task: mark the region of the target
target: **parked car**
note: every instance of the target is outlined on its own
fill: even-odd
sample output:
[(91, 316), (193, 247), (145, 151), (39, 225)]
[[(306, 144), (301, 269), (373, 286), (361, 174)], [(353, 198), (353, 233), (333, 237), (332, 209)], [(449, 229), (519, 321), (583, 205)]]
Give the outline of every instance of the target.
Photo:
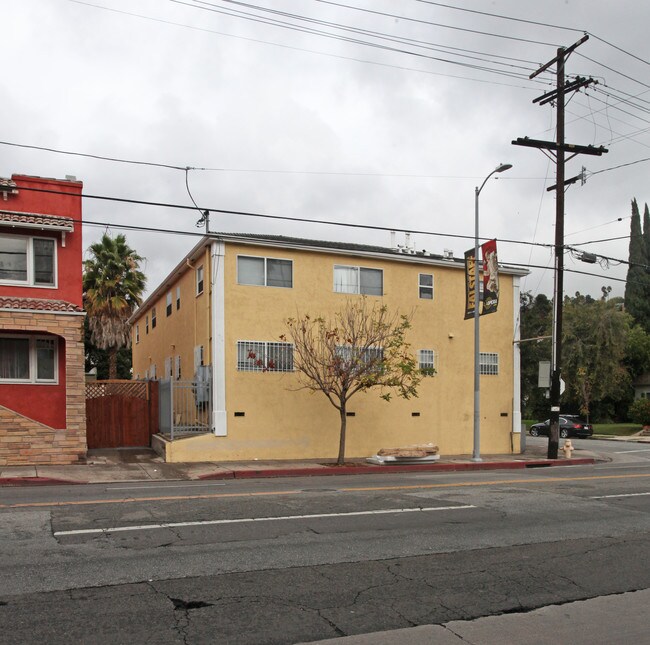
[[(560, 415), (560, 425), (559, 436), (563, 438), (575, 436), (582, 438), (593, 436), (593, 426), (582, 419), (577, 415)], [(550, 432), (550, 418), (545, 421), (535, 424), (531, 426), (529, 431), (531, 436), (548, 436)]]

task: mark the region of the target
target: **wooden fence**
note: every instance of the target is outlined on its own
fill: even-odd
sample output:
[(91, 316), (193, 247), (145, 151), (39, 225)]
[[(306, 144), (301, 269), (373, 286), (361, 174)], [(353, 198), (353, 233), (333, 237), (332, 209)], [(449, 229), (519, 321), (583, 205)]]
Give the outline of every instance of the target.
[(98, 448), (135, 447), (149, 446), (151, 442), (151, 435), (158, 432), (158, 381), (107, 380), (86, 383), (86, 401), (87, 443), (89, 449)]

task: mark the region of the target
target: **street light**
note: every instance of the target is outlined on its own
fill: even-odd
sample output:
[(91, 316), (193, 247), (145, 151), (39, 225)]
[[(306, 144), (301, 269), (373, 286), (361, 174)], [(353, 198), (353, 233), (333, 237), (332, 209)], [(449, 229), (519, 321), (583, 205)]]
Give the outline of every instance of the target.
[(481, 191), (490, 177), (496, 173), (500, 173), (508, 170), (512, 168), (512, 164), (500, 164), (497, 168), (492, 171), (485, 179), (480, 187), (476, 187), (475, 192), (475, 234), (474, 257), (474, 276), (475, 280), (474, 299), (474, 408), (473, 431), (473, 450), (472, 461), (478, 462), (482, 461), (480, 454), (480, 359), (479, 302), (480, 295), (479, 284), (479, 276), (480, 278), (479, 265), (479, 196)]

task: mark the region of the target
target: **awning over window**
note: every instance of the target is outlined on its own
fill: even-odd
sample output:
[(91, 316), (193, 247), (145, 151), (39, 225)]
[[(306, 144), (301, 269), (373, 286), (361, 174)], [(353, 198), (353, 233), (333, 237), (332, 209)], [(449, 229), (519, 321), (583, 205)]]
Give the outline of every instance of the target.
[(4, 210), (0, 210), (0, 227), (11, 227), (30, 228), (40, 230), (50, 230), (70, 232), (74, 231), (74, 222), (72, 218), (32, 213), (28, 213)]

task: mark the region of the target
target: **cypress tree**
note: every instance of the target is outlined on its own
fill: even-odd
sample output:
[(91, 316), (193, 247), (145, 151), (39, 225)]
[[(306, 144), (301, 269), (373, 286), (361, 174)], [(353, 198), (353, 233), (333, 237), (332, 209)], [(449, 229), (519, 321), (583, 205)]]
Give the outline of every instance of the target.
[[(650, 273), (646, 272), (645, 267), (648, 263), (648, 257), (646, 247), (646, 240), (642, 232), (640, 215), (636, 199), (633, 199), (628, 260), (629, 264), (626, 281), (625, 296), (625, 307), (627, 312), (631, 314), (635, 321), (643, 327), (645, 331), (650, 333)], [(647, 227), (650, 237), (650, 223)], [(644, 212), (644, 224), (646, 218)], [(650, 221), (650, 213), (647, 217)]]
[[(645, 205), (643, 223), (643, 237), (645, 245), (645, 254), (646, 266), (650, 265), (650, 211), (647, 202)], [(646, 274), (650, 274), (650, 271), (646, 270)]]

